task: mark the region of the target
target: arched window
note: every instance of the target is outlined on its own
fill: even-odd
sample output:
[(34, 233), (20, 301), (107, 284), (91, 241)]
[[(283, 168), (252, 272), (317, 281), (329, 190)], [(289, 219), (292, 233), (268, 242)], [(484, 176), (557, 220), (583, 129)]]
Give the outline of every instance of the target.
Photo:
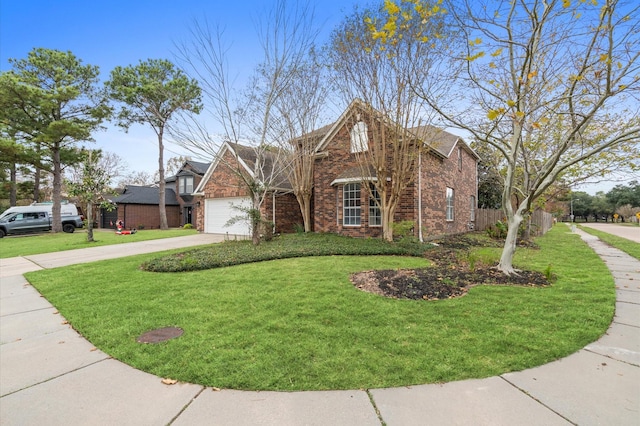
[(368, 128), (366, 122), (360, 121), (355, 124), (350, 133), (351, 143), (350, 147), (351, 153), (354, 153), (366, 151), (368, 147)]

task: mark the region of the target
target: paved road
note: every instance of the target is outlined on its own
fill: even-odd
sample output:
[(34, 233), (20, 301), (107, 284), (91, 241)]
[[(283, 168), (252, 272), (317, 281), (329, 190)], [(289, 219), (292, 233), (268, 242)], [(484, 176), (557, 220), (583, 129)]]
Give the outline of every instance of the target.
[(608, 223), (580, 223), (581, 226), (592, 228), (598, 230), (605, 232), (624, 238), (628, 239), (635, 242), (640, 243), (640, 226), (625, 226), (616, 224)]
[(640, 262), (581, 231), (577, 231), (605, 261), (614, 276), (617, 289), (616, 313), (610, 328), (602, 338), (568, 357), (536, 368), (484, 379), (386, 389), (352, 390), (321, 392), (265, 392), (218, 390), (188, 383), (164, 385), (159, 377), (139, 371), (111, 358), (75, 332), (48, 302), (21, 275), (24, 271), (96, 260), (104, 256), (110, 258), (211, 242), (216, 236), (185, 237), (100, 249), (100, 252), (76, 251), (3, 260), (0, 266), (0, 425), (310, 425), (533, 425), (640, 425)]

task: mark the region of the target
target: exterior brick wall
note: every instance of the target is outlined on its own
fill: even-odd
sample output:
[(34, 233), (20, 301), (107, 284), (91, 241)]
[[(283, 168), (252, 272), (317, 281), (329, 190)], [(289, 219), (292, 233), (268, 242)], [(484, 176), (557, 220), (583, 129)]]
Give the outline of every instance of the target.
[(265, 219), (275, 223), (275, 233), (290, 233), (295, 232), (295, 225), (298, 224), (302, 227), (303, 221), (301, 211), (296, 198), (292, 193), (287, 193), (285, 194), (275, 194), (275, 219), (274, 221), (273, 195), (267, 197), (263, 205), (263, 214)]
[[(197, 217), (196, 222), (198, 231), (204, 231), (204, 199), (216, 198), (239, 197), (248, 197), (248, 192), (244, 186), (235, 169), (231, 169), (236, 162), (234, 156), (227, 151), (206, 183), (203, 189), (203, 196), (198, 196), (196, 203), (200, 201), (200, 208), (197, 209)], [(293, 194), (276, 194), (275, 199), (276, 216), (275, 219), (275, 232), (280, 233), (287, 233), (294, 232), (294, 225), (297, 223), (302, 223), (302, 218), (296, 198)], [(270, 194), (265, 197), (265, 201), (261, 207), (261, 212), (265, 220), (273, 221), (273, 195)]]
[(200, 204), (196, 211), (196, 227), (200, 232), (204, 232), (204, 200), (212, 198), (239, 197), (244, 197), (248, 196), (248, 192), (243, 186), (241, 181), (236, 172), (229, 167), (237, 162), (233, 155), (227, 151), (207, 181), (202, 191), (204, 195), (195, 197), (196, 205)]
[[(470, 197), (473, 196), (477, 205), (477, 189), (476, 182), (477, 176), (475, 159), (470, 152), (463, 148), (458, 151), (459, 143), (453, 150), (451, 156), (445, 159), (437, 158), (433, 155), (428, 154), (423, 157), (421, 176), (422, 189), (422, 230), (424, 238), (445, 234), (463, 233), (469, 230), (469, 224), (471, 220), (471, 204)], [(454, 189), (454, 221), (446, 221), (446, 187)], [(462, 156), (462, 168), (458, 168), (458, 155), (459, 151)]]
[[(135, 204), (123, 204), (118, 206), (117, 212), (118, 216), (118, 220), (122, 220), (126, 229), (141, 228), (142, 225), (146, 229), (160, 229), (160, 219), (159, 208), (157, 205)], [(167, 221), (169, 227), (176, 227), (180, 226), (180, 206), (166, 206)]]
[(193, 186), (194, 190), (200, 183), (203, 177), (187, 162), (180, 171), (175, 181), (171, 183), (177, 199), (181, 206), (180, 211), (180, 226), (188, 223), (188, 219), (184, 213), (185, 208), (191, 207), (191, 213), (192, 217), (191, 224), (198, 230), (198, 210), (203, 209), (197, 202), (198, 200), (190, 195), (180, 194), (180, 177), (185, 176), (185, 172), (193, 177)]
[[(409, 220), (415, 222), (414, 232), (417, 237), (419, 230), (418, 221), (420, 217), (418, 209), (418, 196), (422, 198), (422, 232), (424, 237), (438, 235), (464, 232), (468, 230), (471, 212), (470, 203), (470, 196), (477, 197), (476, 188), (476, 160), (465, 148), (461, 149), (462, 167), (458, 166), (458, 144), (453, 150), (450, 158), (443, 159), (432, 154), (423, 154), (421, 177), (421, 191), (418, 185), (418, 178), (406, 189), (395, 212), (394, 222)], [(382, 227), (368, 225), (368, 210), (369, 202), (367, 189), (361, 189), (361, 226), (343, 226), (343, 184), (330, 184), (348, 169), (357, 166), (356, 156), (350, 152), (350, 135), (347, 126), (343, 126), (325, 148), (326, 156), (316, 161), (314, 175), (314, 231), (338, 233), (350, 236), (365, 237), (377, 237), (381, 235)], [(454, 220), (449, 222), (445, 220), (446, 210), (446, 187), (454, 189)]]

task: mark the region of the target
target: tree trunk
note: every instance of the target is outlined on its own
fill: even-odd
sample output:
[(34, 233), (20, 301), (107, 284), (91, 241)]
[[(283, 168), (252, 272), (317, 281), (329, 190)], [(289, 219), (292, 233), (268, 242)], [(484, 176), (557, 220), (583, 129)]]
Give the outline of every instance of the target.
[(59, 147), (57, 143), (52, 149), (53, 163), (53, 188), (52, 199), (53, 203), (52, 210), (52, 232), (57, 233), (62, 231), (61, 214), (61, 205), (62, 175), (62, 171)]
[(160, 227), (161, 230), (168, 230), (168, 224), (166, 212), (166, 198), (165, 189), (166, 187), (164, 175), (163, 144), (163, 131), (161, 128), (158, 133), (158, 139), (159, 155), (158, 159), (159, 167), (159, 205)]
[(94, 242), (93, 229), (93, 206), (91, 202), (86, 203), (86, 209), (87, 231), (87, 242)]
[(381, 206), (382, 219), (381, 217), (383, 232), (383, 238), (385, 241), (392, 242), (393, 240), (393, 212), (390, 206)]
[(252, 206), (249, 212), (249, 216), (251, 224), (252, 241), (253, 245), (260, 245), (260, 225), (261, 221), (260, 204), (260, 196), (258, 193), (254, 193), (252, 202)]
[(10, 206), (16, 206), (17, 202), (17, 173), (16, 164), (12, 163), (10, 167), (10, 201)]
[(40, 193), (40, 178), (41, 170), (37, 167), (35, 168), (34, 177), (33, 200), (33, 202), (37, 202), (39, 201)]
[(507, 218), (508, 222), (508, 230), (500, 260), (497, 269), (508, 275), (514, 274), (516, 271), (513, 267), (512, 263), (514, 254), (516, 250), (516, 246), (519, 227), (523, 219), (523, 217), (519, 210), (516, 213)]
[(305, 233), (311, 232), (311, 194), (306, 192), (297, 197), (297, 198), (301, 208)]

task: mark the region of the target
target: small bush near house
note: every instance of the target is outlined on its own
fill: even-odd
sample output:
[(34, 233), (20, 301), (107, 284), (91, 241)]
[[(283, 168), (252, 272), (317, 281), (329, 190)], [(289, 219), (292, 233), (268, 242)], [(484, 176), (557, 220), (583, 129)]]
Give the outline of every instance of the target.
[(193, 227), (193, 225), (189, 223), (185, 223), (187, 224), (184, 224), (183, 229), (192, 229)]
[(393, 224), (393, 233), (394, 239), (400, 239), (407, 238), (413, 236), (414, 222), (406, 220), (394, 223)]
[(492, 225), (489, 226), (486, 231), (488, 236), (494, 239), (502, 239), (506, 238), (507, 232), (508, 231), (507, 224), (502, 221), (499, 221)]

